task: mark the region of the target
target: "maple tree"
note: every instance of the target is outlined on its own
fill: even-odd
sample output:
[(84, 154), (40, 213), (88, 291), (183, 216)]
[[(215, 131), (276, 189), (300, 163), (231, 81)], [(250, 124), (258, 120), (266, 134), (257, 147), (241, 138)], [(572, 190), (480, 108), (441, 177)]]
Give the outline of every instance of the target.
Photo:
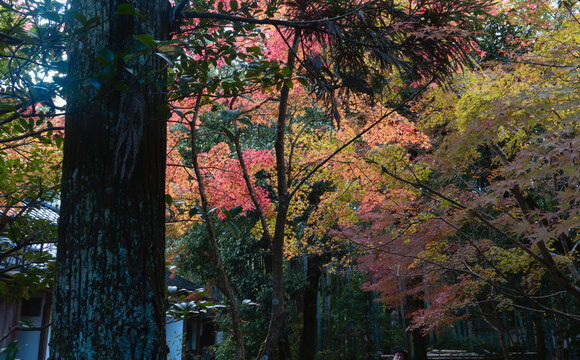
[(42, 9), (38, 9), (35, 17), (30, 16), (28, 3), (20, 2), (3, 2), (0, 12), (0, 224), (0, 302), (7, 305), (0, 334), (0, 357), (15, 356), (18, 349), (15, 342), (18, 332), (34, 328), (18, 322), (10, 314), (10, 307), (27, 300), (36, 293), (50, 287), (53, 283), (55, 263), (54, 251), (57, 234), (56, 222), (58, 218), (55, 207), (58, 201), (62, 152), (62, 109), (52, 100), (60, 94), (60, 88), (53, 83), (49, 73), (60, 67), (61, 49), (43, 47), (53, 40), (50, 28), (55, 22), (47, 20), (47, 14), (59, 8), (58, 4), (53, 6), (48, 4)]
[[(376, 150), (367, 159), (390, 180), (378, 193), (383, 199), (359, 206), (358, 223), (345, 227), (335, 236), (353, 240), (369, 251), (358, 266), (371, 274), (366, 288), (382, 292), (384, 301), (392, 306), (399, 305), (418, 294), (430, 305), (410, 313), (413, 323), (409, 328), (427, 331), (443, 328), (466, 316), (469, 312), (479, 314), (500, 333), (506, 332), (497, 313), (514, 308), (523, 308), (577, 322), (574, 311), (561, 305), (561, 300), (577, 304), (577, 213), (577, 130), (577, 59), (571, 55), (578, 47), (578, 23), (570, 13), (552, 10), (556, 25), (561, 31), (544, 33), (533, 41), (531, 50), (515, 58), (511, 65), (490, 64), (484, 69), (459, 74), (449, 88), (431, 88), (415, 108), (420, 129), (431, 138), (434, 149), (417, 155), (412, 152)], [(501, 344), (507, 357), (507, 344)], [(548, 279), (554, 285), (546, 286)]]
[[(47, 287), (52, 272), (47, 271), (52, 265), (52, 256), (44, 251), (55, 238), (54, 219), (43, 219), (33, 213), (45, 204), (54, 202), (58, 196), (62, 135), (62, 117), (56, 117), (58, 109), (52, 98), (59, 94), (58, 87), (50, 86), (47, 72), (58, 67), (61, 53), (59, 49), (47, 49), (41, 45), (50, 41), (49, 25), (44, 22), (59, 5), (48, 5), (37, 13), (37, 18), (27, 17), (27, 5), (19, 2), (4, 5), (0, 14), (0, 36), (2, 43), (0, 54), (3, 60), (0, 64), (0, 239), (0, 273), (4, 275), (0, 285), (0, 298), (17, 301), (40, 289)], [(41, 39), (38, 34), (44, 35)]]
[(43, 138), (44, 143), (40, 143), (37, 139), (31, 139), (7, 142), (0, 149), (0, 234), (1, 241), (0, 252), (1, 273), (7, 275), (0, 283), (0, 296), (5, 299), (18, 300), (47, 286), (52, 274), (47, 265), (53, 262), (53, 256), (45, 251), (55, 242), (56, 236), (55, 218), (44, 218), (36, 212), (47, 207), (52, 208), (58, 194), (59, 178), (60, 148), (53, 144), (49, 145), (53, 137)]
[[(347, 148), (330, 160), (327, 166), (316, 172), (309, 181), (310, 185), (297, 192), (295, 200), (290, 203), (287, 222), (289, 226), (285, 234), (284, 251), (287, 259), (313, 255), (308, 261), (313, 265), (317, 263), (315, 256), (338, 250), (343, 243), (317, 242), (312, 240), (324, 238), (324, 234), (333, 226), (349, 220), (344, 210), (348, 211), (350, 206), (344, 206), (344, 202), (362, 194), (361, 183), (365, 183), (371, 173), (370, 167), (361, 157), (356, 155), (356, 149), (369, 149), (374, 146), (381, 146), (397, 142), (412, 147), (426, 147), (426, 137), (417, 136), (418, 132), (408, 121), (400, 116), (391, 115), (387, 120), (364, 135), (362, 141)], [(346, 120), (339, 131), (333, 130), (324, 119), (324, 112), (313, 113), (309, 117), (323, 117), (313, 122), (307, 118), (300, 120), (302, 110), (298, 109), (298, 113), (292, 112), (291, 125), (288, 134), (288, 141), (292, 144), (289, 157), (292, 161), (289, 166), (291, 183), (296, 183), (313, 168), (338, 149), (341, 142), (346, 142), (371, 123), (389, 113), (388, 108), (377, 114), (376, 108), (372, 111), (363, 103), (359, 103), (360, 111), (355, 111), (354, 104), (344, 110), (342, 116)], [(221, 203), (232, 205), (230, 196), (244, 193), (233, 193), (228, 190), (238, 187), (242, 182), (239, 169), (232, 171), (231, 163), (235, 163), (234, 159), (228, 158), (229, 152), (223, 143), (219, 143), (200, 158), (214, 160), (207, 174), (211, 174), (210, 187), (216, 186), (219, 192), (226, 194), (227, 198), (218, 199), (210, 206), (219, 208)], [(340, 200), (335, 199), (335, 195), (326, 197), (322, 201), (313, 199), (311, 193), (321, 190), (314, 190), (326, 182), (339, 188)], [(262, 170), (266, 173), (272, 173), (271, 162), (262, 164)], [(266, 227), (273, 227), (273, 217), (266, 214)], [(296, 102), (303, 97), (303, 91), (297, 90)], [(248, 196), (246, 192), (246, 200), (238, 198), (238, 204), (246, 204)], [(252, 232), (259, 234), (263, 225), (259, 224), (257, 230)], [(249, 206), (243, 206), (243, 210), (256, 210)], [(183, 252), (183, 246), (178, 246), (179, 252)], [(375, 179), (380, 178), (379, 174), (375, 172)], [(315, 280), (314, 292), (318, 286)], [(267, 114), (268, 109), (261, 109)], [(255, 174), (253, 169), (248, 174)], [(341, 178), (335, 177), (341, 173)], [(348, 179), (343, 174), (349, 174)], [(267, 208), (262, 203), (261, 208)], [(231, 181), (238, 181), (237, 185)]]
[[(286, 164), (286, 138), (288, 99), (293, 84), (289, 78), (296, 71), (295, 67), (302, 69), (304, 76), (313, 80), (313, 89), (321, 98), (326, 100), (335, 119), (340, 120), (336, 94), (342, 92), (372, 95), (375, 84), (366, 81), (383, 74), (386, 67), (397, 69), (413, 80), (429, 77), (439, 81), (447, 76), (451, 67), (461, 61), (468, 62), (469, 57), (464, 51), (470, 44), (459, 28), (469, 28), (470, 24), (462, 14), (468, 11), (478, 12), (487, 4), (479, 2), (414, 4), (407, 9), (389, 4), (351, 4), (352, 8), (340, 9), (346, 14), (336, 13), (326, 4), (296, 2), (289, 4), (286, 10), (295, 20), (303, 22), (294, 33), (286, 34), (278, 29), (275, 30), (292, 50), (287, 53), (280, 75), (273, 76), (278, 82), (272, 82), (272, 78), (262, 77), (262, 86), (268, 87), (274, 84), (280, 91), (274, 144), (276, 163), (276, 179), (274, 183), (277, 195), (277, 209), (271, 229), (247, 172), (243, 171), (247, 190), (259, 215), (262, 235), (270, 245), (272, 265), (272, 280), (273, 292), (271, 321), (263, 353), (268, 356), (272, 356), (287, 313), (284, 306), (283, 257), (286, 229), (292, 198), (318, 169), (327, 163), (329, 158), (337, 155), (332, 153), (315, 165), (312, 170), (294, 184), (289, 183), (291, 164)], [(331, 37), (320, 36), (316, 28), (312, 29), (305, 25), (321, 16), (336, 17), (335, 28), (329, 29)], [(207, 214), (209, 209), (202, 179), (202, 172), (196, 169), (196, 176), (200, 190), (203, 213), (208, 229), (212, 226)], [(204, 95), (198, 90), (195, 108), (192, 112), (194, 121), (189, 123), (190, 128), (195, 129), (195, 121)], [(222, 96), (232, 96), (232, 89), (241, 91), (229, 80)], [(243, 108), (233, 115), (230, 104), (229, 114), (225, 120), (237, 124), (239, 114)], [(366, 42), (379, 41), (380, 46), (375, 48), (367, 46)], [(356, 16), (348, 12), (357, 9), (363, 12), (364, 16)], [(251, 69), (245, 74), (251, 76), (262, 72)], [(436, 46), (437, 40), (447, 39), (446, 45)], [(369, 27), (377, 18), (384, 27), (374, 25)], [(238, 160), (244, 159), (237, 143)], [(214, 247), (214, 261), (219, 262), (215, 245)], [(361, 43), (355, 43), (348, 39), (355, 38), (362, 39)], [(235, 138), (238, 133), (228, 130), (231, 138)], [(395, 42), (399, 44), (396, 49), (386, 43)], [(365, 57), (372, 59), (367, 63), (361, 60)], [(226, 280), (226, 276), (220, 276), (223, 284)], [(292, 25), (292, 22), (273, 25)], [(245, 166), (240, 161), (240, 167), (244, 170)], [(357, 82), (351, 81), (356, 74)], [(225, 17), (212, 17), (219, 20)], [(201, 85), (208, 82), (205, 78)], [(337, 70), (330, 71), (331, 66)], [(368, 129), (377, 125), (378, 121)], [(209, 230), (211, 239), (213, 232)]]

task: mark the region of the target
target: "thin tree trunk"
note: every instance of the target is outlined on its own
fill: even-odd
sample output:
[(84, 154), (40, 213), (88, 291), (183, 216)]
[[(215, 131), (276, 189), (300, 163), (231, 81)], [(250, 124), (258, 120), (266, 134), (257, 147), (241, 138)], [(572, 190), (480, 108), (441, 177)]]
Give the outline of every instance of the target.
[[(555, 329), (553, 331), (554, 347), (553, 360), (567, 360), (569, 359), (567, 346), (566, 346), (568, 334), (567, 328), (567, 324), (559, 319), (555, 318), (554, 321), (555, 325)], [(563, 298), (559, 298), (556, 303), (558, 308), (558, 310), (564, 312), (568, 311), (566, 310), (567, 304)]]
[[(166, 359), (165, 328), (165, 235), (164, 231), (165, 213), (164, 199), (166, 120), (168, 115), (165, 86), (166, 78), (163, 60), (151, 53), (126, 62), (112, 59), (109, 54), (129, 53), (136, 34), (147, 34), (156, 39), (167, 39), (169, 32), (169, 2), (146, 0), (139, 2), (136, 11), (148, 16), (142, 17), (114, 14), (121, 1), (71, 0), (70, 13), (82, 14), (86, 19), (100, 18), (100, 22), (86, 30), (72, 16), (69, 25), (72, 35), (67, 50), (69, 62), (66, 121), (56, 277), (54, 289), (54, 305), (50, 347), (52, 359), (128, 359)], [(96, 58), (99, 51), (102, 59), (111, 60), (108, 72), (104, 72), (105, 66)], [(89, 78), (100, 79), (100, 86), (91, 86)]]
[(536, 341), (536, 354), (537, 352), (536, 358), (539, 360), (543, 360), (547, 358), (546, 341), (544, 326), (543, 317), (543, 313), (532, 313), (532, 319), (534, 326), (535, 335)]
[(505, 341), (505, 331), (501, 328), (498, 329), (498, 334), (501, 348), (503, 357), (504, 357), (504, 360), (509, 360), (509, 355), (506, 342)]
[(553, 360), (568, 360), (567, 352), (564, 345), (565, 342), (564, 335), (560, 329), (555, 329), (557, 330), (553, 332), (554, 342), (554, 347)]
[(192, 162), (198, 185), (198, 189), (201, 200), (204, 220), (207, 228), (212, 251), (212, 259), (217, 269), (219, 280), (221, 284), (221, 290), (224, 294), (230, 303), (230, 311), (232, 318), (233, 332), (236, 345), (236, 358), (240, 360), (245, 359), (245, 350), (240, 316), (233, 290), (231, 286), (224, 266), (221, 260), (221, 256), (214, 224), (209, 215), (210, 206), (207, 199), (203, 177), (200, 168), (198, 160), (197, 143), (197, 120), (199, 109), (201, 102), (201, 94), (199, 94), (196, 103), (194, 113), (189, 124), (190, 130), (192, 153)]
[[(285, 144), (287, 113), (288, 108), (289, 88), (284, 84), (281, 90), (275, 141), (276, 162), (278, 203), (275, 227), (271, 245), (272, 274), (272, 308), (271, 317), (263, 349), (260, 354), (260, 358), (273, 359), (281, 330), (284, 326), (287, 315), (284, 303), (284, 276), (283, 265), (284, 261), (283, 254), (286, 223), (290, 200), (291, 200), (288, 190), (285, 157)], [(293, 42), (292, 48), (288, 53), (287, 67), (293, 70), (296, 57), (296, 53), (300, 40), (300, 31), (297, 29)]]
[(308, 261), (307, 268), (307, 277), (308, 285), (304, 291), (303, 298), (304, 309), (303, 312), (303, 324), (300, 342), (300, 360), (313, 360), (316, 358), (318, 334), (318, 323), (317, 318), (318, 310), (317, 306), (318, 288), (319, 281), (321, 274), (321, 270), (316, 261)]
[(496, 304), (488, 304), (488, 310), (486, 313), (480, 306), (480, 314), (482, 318), (493, 330), (497, 332), (499, 338), (502, 355), (505, 360), (509, 360), (508, 345), (505, 341), (505, 335), (506, 331), (503, 323), (497, 311)]

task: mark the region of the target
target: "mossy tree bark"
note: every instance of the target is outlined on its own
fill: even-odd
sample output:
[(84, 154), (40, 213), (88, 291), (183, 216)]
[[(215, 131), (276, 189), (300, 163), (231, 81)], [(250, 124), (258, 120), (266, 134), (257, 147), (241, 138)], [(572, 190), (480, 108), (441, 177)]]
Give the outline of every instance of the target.
[[(162, 0), (134, 1), (130, 3), (141, 16), (117, 14), (121, 0), (71, 0), (71, 19), (68, 25), (71, 35), (67, 49), (69, 64), (66, 120), (56, 280), (54, 290), (55, 299), (50, 344), (51, 359), (166, 359), (165, 333), (164, 242), (164, 197), (166, 121), (167, 115), (165, 62), (150, 50), (141, 55), (132, 57), (125, 56), (137, 50), (140, 45), (134, 36), (146, 34), (155, 39), (167, 39), (169, 32), (169, 2)], [(83, 18), (95, 20), (95, 25), (86, 27), (80, 22)]]

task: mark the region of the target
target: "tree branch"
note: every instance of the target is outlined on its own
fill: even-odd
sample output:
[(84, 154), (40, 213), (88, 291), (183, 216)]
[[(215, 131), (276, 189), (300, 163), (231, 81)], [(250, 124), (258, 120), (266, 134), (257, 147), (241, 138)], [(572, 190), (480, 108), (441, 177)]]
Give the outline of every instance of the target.
[(40, 134), (51, 131), (55, 131), (64, 130), (64, 127), (50, 127), (18, 136), (17, 136), (5, 139), (0, 139), (0, 144), (5, 143), (7, 143), (32, 137), (33, 137)]
[(303, 29), (307, 28), (314, 29), (318, 29), (318, 26), (326, 24), (354, 15), (365, 8), (370, 6), (379, 1), (377, 0), (373, 0), (343, 14), (334, 17), (321, 19), (297, 21), (288, 20), (266, 19), (260, 19), (226, 14), (205, 12), (187, 11), (181, 13), (181, 17), (187, 19), (207, 19), (220, 20), (232, 22), (240, 22), (250, 24), (255, 24), (281, 26), (299, 29)]
[(428, 82), (415, 93), (408, 97), (396, 106), (391, 110), (385, 114), (347, 142), (341, 146), (327, 157), (323, 161), (318, 164), (305, 176), (302, 179), (290, 194), (290, 198), (292, 198), (304, 183), (312, 176), (322, 167), (343, 150), (379, 124), (389, 116), (402, 108), (406, 104), (415, 98), (420, 94), (431, 84), (433, 80)]

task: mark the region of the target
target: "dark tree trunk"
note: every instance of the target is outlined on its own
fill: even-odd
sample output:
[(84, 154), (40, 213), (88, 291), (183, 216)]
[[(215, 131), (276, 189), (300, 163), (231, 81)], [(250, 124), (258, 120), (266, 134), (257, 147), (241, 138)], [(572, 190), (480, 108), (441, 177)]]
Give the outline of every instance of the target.
[(198, 136), (197, 131), (197, 119), (201, 103), (202, 94), (200, 92), (197, 97), (195, 108), (192, 118), (189, 123), (190, 129), (192, 156), (192, 163), (198, 184), (198, 190), (200, 197), (206, 226), (208, 233), (212, 251), (212, 259), (217, 271), (219, 280), (221, 285), (218, 289), (223, 293), (230, 303), (230, 311), (232, 319), (232, 329), (236, 345), (236, 359), (246, 359), (241, 320), (233, 289), (230, 283), (229, 277), (221, 260), (221, 254), (213, 221), (209, 215), (210, 209), (210, 205), (207, 200), (204, 181), (198, 159), (197, 140)]
[(497, 310), (497, 304), (494, 302), (487, 302), (484, 306), (480, 306), (480, 313), (484, 321), (493, 329), (497, 332), (502, 354), (505, 360), (509, 360), (508, 347), (510, 345), (506, 343), (505, 339), (508, 334), (504, 324)]
[(539, 360), (547, 359), (546, 340), (544, 326), (543, 317), (543, 313), (533, 313), (532, 316), (534, 326), (536, 342), (536, 354), (537, 352), (536, 358)]
[(308, 285), (304, 291), (303, 298), (303, 327), (300, 342), (300, 359), (305, 360), (313, 360), (316, 358), (317, 346), (318, 324), (317, 313), (317, 305), (318, 285), (321, 273), (321, 270), (317, 261), (308, 261), (307, 268), (307, 277)]
[[(427, 360), (427, 338), (421, 332), (421, 327), (408, 332), (409, 338), (409, 355), (411, 360)], [(406, 312), (409, 314), (419, 310), (424, 309), (425, 305), (423, 291), (406, 298)], [(423, 279), (421, 278), (416, 278), (411, 280), (410, 279), (408, 287), (421, 286), (416, 284), (422, 283)]]
[[(169, 32), (169, 3), (162, 0), (145, 0), (132, 3), (143, 16), (115, 15), (121, 0), (72, 0), (70, 14), (81, 14), (87, 19), (99, 19), (96, 25), (86, 29), (72, 17), (68, 26), (72, 33), (67, 50), (69, 65), (66, 121), (56, 279), (54, 291), (55, 298), (50, 347), (52, 359), (165, 359), (164, 219), (165, 215), (164, 193), (166, 120), (167, 116), (166, 78), (163, 60), (152, 52), (126, 61), (121, 60), (121, 53), (128, 54), (135, 43), (134, 35), (147, 34), (156, 39), (167, 39)], [(100, 86), (93, 81), (89, 78), (99, 79)]]
[(554, 343), (553, 356), (553, 360), (569, 360), (568, 352), (566, 344), (568, 335), (565, 324), (561, 322), (556, 318), (555, 320), (555, 325), (552, 331), (552, 335)]
[[(291, 199), (288, 189), (286, 169), (285, 144), (289, 92), (289, 88), (284, 84), (281, 89), (276, 130), (275, 145), (278, 203), (274, 233), (270, 246), (272, 266), (271, 270), (272, 284), (272, 311), (268, 331), (260, 357), (269, 360), (274, 358), (280, 334), (284, 326), (288, 313), (285, 308), (284, 293), (284, 247), (286, 223)], [(297, 31), (294, 37), (292, 49), (288, 54), (287, 67), (293, 70), (301, 33)]]
[(502, 354), (504, 358), (504, 360), (509, 360), (508, 345), (505, 340), (505, 336), (506, 334), (503, 328), (499, 328), (498, 335), (500, 343), (501, 351), (502, 349)]
[(410, 360), (427, 360), (427, 338), (421, 333), (420, 329), (415, 329), (410, 331), (409, 335), (410, 353)]

